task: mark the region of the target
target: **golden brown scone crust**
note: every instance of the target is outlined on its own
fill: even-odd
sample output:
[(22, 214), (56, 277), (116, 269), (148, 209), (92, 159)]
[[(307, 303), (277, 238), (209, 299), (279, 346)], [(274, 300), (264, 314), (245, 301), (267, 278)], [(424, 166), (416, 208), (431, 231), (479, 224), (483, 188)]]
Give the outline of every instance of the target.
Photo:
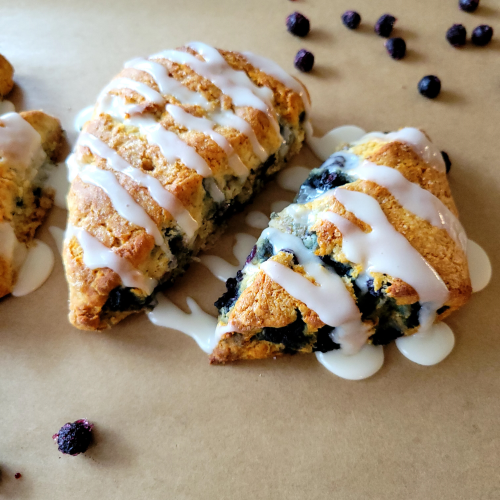
[[(190, 244), (190, 256), (195, 255), (214, 241), (215, 235), (221, 232), (223, 218), (213, 219), (214, 206), (207, 203), (203, 177), (180, 161), (168, 162), (156, 145), (152, 144), (134, 127), (122, 123), (111, 116), (94, 111), (92, 119), (85, 124), (83, 131), (100, 139), (134, 167), (156, 178), (164, 188), (171, 192), (200, 224), (196, 237)], [(172, 262), (156, 246), (153, 239), (144, 229), (126, 220), (117, 213), (107, 196), (97, 187), (85, 184), (77, 178), (72, 185), (69, 197), (69, 223), (82, 228), (131, 263), (149, 277), (165, 282), (182, 269), (172, 269)], [(132, 89), (111, 90), (110, 94), (121, 97), (126, 103), (141, 104), (169, 131), (174, 133), (201, 156), (209, 166), (215, 182), (225, 194), (226, 202), (236, 199), (239, 204), (247, 203), (262, 184), (256, 174), (263, 162), (255, 155), (250, 139), (238, 130), (225, 126), (215, 125), (214, 130), (225, 137), (245, 165), (251, 172), (243, 186), (237, 184), (226, 153), (209, 135), (193, 130), (188, 130), (176, 122), (164, 107), (148, 101)], [(110, 292), (121, 283), (120, 277), (108, 269), (90, 271), (85, 267), (78, 239), (74, 238), (65, 246), (64, 258), (70, 291), (70, 321), (80, 329), (101, 330), (118, 322), (131, 312), (103, 311)], [(224, 94), (210, 81), (197, 74), (188, 66), (160, 58), (153, 60), (166, 68), (168, 74), (190, 90), (201, 94), (215, 109), (220, 105), (223, 110), (231, 110), (250, 125), (258, 140), (270, 157), (279, 151), (283, 143), (265, 113), (252, 107), (235, 107), (230, 97)], [(268, 176), (282, 168), (286, 161), (299, 151), (305, 135), (303, 124), (304, 105), (300, 96), (277, 80), (250, 65), (242, 55), (234, 52), (218, 50), (233, 69), (244, 70), (257, 86), (266, 86), (272, 90), (274, 107), (279, 118), (291, 131), (293, 139), (285, 156), (271, 163), (267, 171)], [(147, 189), (137, 184), (127, 176), (114, 171), (119, 182), (155, 223), (162, 234), (178, 228), (171, 214), (155, 202)], [(116, 78), (128, 78), (142, 83), (159, 92), (159, 86), (148, 72), (126, 67)], [(96, 165), (99, 169), (111, 170), (105, 160), (93, 155), (89, 148), (79, 146), (75, 153), (79, 162)], [(172, 95), (163, 95), (167, 103), (179, 106), (189, 113), (200, 118), (207, 117), (210, 113), (200, 106), (181, 103)], [(200, 58), (204, 59), (190, 48), (180, 48)], [(146, 295), (138, 289), (133, 292), (142, 298)]]
[[(20, 243), (29, 245), (33, 239), (36, 231), (43, 221), (53, 204), (54, 194), (52, 188), (45, 188), (41, 185), (34, 185), (32, 180), (25, 180), (16, 169), (10, 168), (9, 161), (0, 162), (0, 223), (9, 223), (13, 228), (17, 239)], [(62, 130), (59, 120), (41, 111), (28, 111), (19, 114), (41, 135), (42, 147), (47, 155), (52, 158), (58, 150), (62, 141)], [(11, 292), (16, 280), (16, 271), (12, 263), (0, 255), (0, 298)], [(33, 166), (37, 171), (38, 167)]]
[(8, 94), (12, 90), (14, 83), (13, 78), (14, 72), (14, 68), (10, 63), (4, 56), (0, 54), (0, 100)]
[[(210, 357), (211, 363), (223, 363), (240, 359), (250, 359), (265, 358), (280, 355), (280, 346), (264, 341), (257, 342), (251, 338), (264, 327), (282, 327), (294, 322), (298, 308), (307, 326), (307, 333), (313, 333), (324, 325), (316, 314), (303, 303), (292, 297), (279, 285), (270, 279), (263, 271), (259, 271), (253, 283), (242, 292), (228, 318), (239, 333), (225, 333)], [(388, 220), (432, 266), (444, 281), (449, 291), (449, 298), (445, 304), (448, 308), (436, 318), (442, 320), (467, 302), (472, 292), (466, 255), (462, 249), (450, 236), (446, 230), (437, 228), (402, 207), (388, 190), (370, 181), (357, 180), (341, 188), (368, 194), (377, 200)], [(446, 175), (426, 163), (411, 147), (399, 142), (382, 143), (377, 140), (354, 147), (349, 151), (376, 164), (395, 168), (409, 180), (429, 191), (442, 201), (458, 217)], [(342, 234), (330, 221), (320, 219), (311, 229), (316, 232), (318, 244), (317, 255), (322, 256), (333, 254), (338, 262), (349, 262), (342, 254)], [(412, 304), (419, 301), (418, 294), (411, 286), (399, 279), (373, 272), (375, 291), (385, 283), (392, 283), (387, 289), (387, 295), (395, 299), (398, 305)], [(332, 196), (312, 201), (305, 205), (315, 211), (332, 211), (341, 215), (364, 231), (370, 231), (369, 226), (358, 219)], [(283, 252), (271, 258), (283, 262)], [(344, 280), (354, 298), (354, 292), (350, 284)], [(298, 352), (311, 352), (310, 345)], [(406, 333), (416, 333), (418, 327)], [(294, 271), (301, 266), (294, 266)]]

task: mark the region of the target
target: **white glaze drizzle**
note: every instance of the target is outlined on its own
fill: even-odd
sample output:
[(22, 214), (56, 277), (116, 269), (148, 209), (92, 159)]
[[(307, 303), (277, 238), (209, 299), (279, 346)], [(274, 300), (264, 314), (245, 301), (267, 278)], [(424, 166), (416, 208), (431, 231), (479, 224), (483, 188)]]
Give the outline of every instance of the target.
[(363, 193), (338, 188), (334, 190), (334, 196), (346, 209), (371, 227), (371, 231), (366, 233), (345, 218), (333, 212), (325, 212), (320, 217), (334, 224), (342, 234), (342, 251), (347, 259), (358, 264), (362, 264), (365, 272), (375, 272), (384, 273), (401, 279), (413, 287), (418, 292), (420, 303), (429, 302), (437, 305), (436, 309), (443, 305), (449, 296), (448, 289), (439, 275), (411, 244), (390, 224), (377, 201), (370, 196)]
[(252, 211), (247, 214), (245, 220), (246, 224), (252, 227), (260, 229), (265, 229), (269, 222), (269, 217), (262, 212), (258, 211)]
[(204, 97), (201, 93), (192, 91), (169, 75), (166, 68), (159, 63), (142, 58), (137, 58), (125, 63), (125, 68), (132, 68), (146, 72), (154, 79), (160, 90), (161, 94), (166, 95), (171, 95), (180, 102), (184, 104), (188, 104), (197, 105), (207, 110), (213, 107)]
[(188, 113), (181, 107), (169, 104), (166, 108), (167, 112), (172, 116), (177, 123), (191, 131), (198, 131), (207, 135), (223, 149), (227, 156), (229, 165), (236, 174), (242, 178), (246, 178), (249, 174), (249, 170), (237, 155), (228, 140), (222, 135), (213, 130), (216, 123), (206, 118), (200, 118)]
[(325, 161), (343, 145), (351, 143), (358, 140), (366, 134), (366, 131), (356, 126), (348, 125), (335, 128), (330, 131), (320, 138), (314, 137), (312, 125), (310, 123), (306, 123), (306, 142), (315, 155), (322, 160)]
[(483, 290), (489, 283), (492, 276), (492, 266), (489, 257), (482, 247), (472, 240), (468, 240), (467, 251), (468, 264), (472, 288), (473, 293)]
[(261, 71), (273, 77), (282, 83), (282, 84), (296, 92), (302, 99), (306, 113), (309, 114), (311, 105), (307, 92), (299, 80), (290, 75), (277, 64), (273, 61), (267, 58), (248, 52), (241, 53), (244, 55), (248, 62)]
[(426, 331), (416, 333), (410, 336), (406, 336), (396, 339), (396, 344), (399, 350), (405, 357), (414, 362), (421, 365), (428, 366), (436, 364), (442, 361), (449, 355), (453, 348), (455, 343), (455, 338), (453, 332), (449, 326), (444, 323), (440, 322), (433, 325)]
[(77, 239), (83, 251), (83, 259), (85, 266), (91, 269), (96, 269), (106, 267), (115, 272), (121, 279), (124, 286), (134, 288), (139, 288), (148, 294), (152, 293), (157, 283), (155, 279), (146, 276), (141, 272), (132, 266), (129, 261), (121, 257), (103, 244), (95, 237), (82, 228), (68, 224), (66, 231), (66, 245), (74, 237)]
[(372, 132), (362, 137), (356, 144), (361, 144), (373, 140), (378, 140), (384, 142), (401, 142), (409, 146), (427, 163), (435, 168), (439, 171), (445, 173), (446, 167), (440, 150), (427, 138), (423, 132), (418, 129), (410, 127), (406, 127), (398, 131), (385, 134), (381, 132)]
[(205, 312), (201, 309), (194, 299), (187, 297), (186, 299), (190, 314), (184, 312), (162, 294), (157, 296), (158, 302), (154, 310), (147, 313), (149, 320), (156, 325), (176, 329), (188, 335), (194, 339), (202, 350), (208, 354), (212, 352), (216, 344), (214, 333), (217, 321), (216, 318)]
[(368, 161), (364, 160), (359, 167), (345, 171), (357, 178), (372, 181), (388, 189), (391, 193), (404, 208), (438, 228), (446, 230), (450, 236), (465, 252), (467, 245), (467, 237), (464, 229), (458, 219), (441, 200), (425, 189), (407, 179), (398, 170), (385, 166), (380, 166)]
[[(163, 208), (171, 214), (190, 240), (198, 227), (198, 223), (184, 207), (178, 199), (164, 187), (158, 179), (145, 173), (141, 170), (133, 167), (114, 150), (98, 138), (90, 134), (83, 132), (80, 136), (77, 144), (89, 148), (93, 154), (98, 156), (106, 160), (109, 167), (118, 172), (125, 174), (138, 184), (147, 188), (153, 199)], [(68, 160), (70, 180), (76, 175), (81, 167), (73, 154)]]
[(310, 173), (310, 169), (305, 168), (300, 166), (294, 166), (282, 171), (278, 174), (277, 181), (279, 186), (284, 189), (290, 191), (297, 192), (300, 188), (302, 184), (307, 178)]
[(257, 240), (252, 235), (244, 233), (236, 233), (236, 243), (233, 249), (233, 253), (240, 265), (231, 265), (230, 263), (218, 256), (212, 255), (200, 255), (200, 262), (208, 268), (212, 273), (216, 277), (221, 281), (225, 281), (229, 278), (235, 275), (238, 270), (244, 265), (247, 257)]
[(94, 105), (92, 105), (84, 108), (78, 112), (74, 120), (74, 128), (78, 133), (82, 130), (84, 125), (91, 119), (94, 111)]
[(15, 107), (13, 103), (11, 101), (7, 100), (2, 100), (4, 101), (0, 101), (0, 116), (8, 113), (15, 112)]
[(165, 253), (170, 256), (170, 251), (165, 244), (163, 237), (154, 221), (149, 216), (142, 206), (138, 204), (123, 186), (119, 182), (113, 173), (109, 171), (100, 169), (94, 165), (88, 165), (77, 174), (84, 183), (95, 185), (105, 192), (118, 214), (127, 220), (136, 225), (145, 229), (147, 233), (154, 237), (156, 245), (162, 248)]
[(316, 352), (316, 356), (319, 362), (328, 370), (341, 378), (349, 380), (362, 380), (370, 377), (379, 371), (383, 365), (384, 361), (384, 351), (382, 346), (376, 346), (368, 344), (362, 347), (358, 353), (351, 355), (346, 355), (342, 349), (330, 351), (326, 353)]
[(51, 274), (54, 264), (54, 255), (50, 247), (42, 241), (35, 239), (32, 244), (28, 249), (26, 257), (19, 271), (16, 282), (12, 291), (12, 295), (18, 297), (26, 295), (34, 291), (42, 286)]

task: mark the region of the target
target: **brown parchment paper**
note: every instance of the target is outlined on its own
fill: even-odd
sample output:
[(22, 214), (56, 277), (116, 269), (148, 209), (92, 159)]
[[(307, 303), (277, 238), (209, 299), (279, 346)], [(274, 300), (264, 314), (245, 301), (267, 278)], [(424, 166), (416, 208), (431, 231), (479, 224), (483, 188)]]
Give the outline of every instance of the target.
[[(145, 316), (134, 317), (108, 332), (84, 334), (67, 323), (67, 291), (60, 260), (45, 285), (27, 297), (0, 300), (0, 499), (253, 499), (500, 499), (500, 446), (499, 285), (495, 273), (491, 285), (448, 321), (457, 336), (457, 347), (443, 363), (426, 369), (403, 358), (394, 346), (387, 347), (385, 367), (373, 378), (360, 382), (343, 381), (326, 371), (312, 355), (213, 367), (193, 340), (179, 332), (153, 326)], [(134, 1), (4, 0), (0, 1), (0, 50), (16, 67), (16, 87), (11, 97), (18, 110), (40, 108), (61, 117), (70, 143), (74, 142), (73, 119), (78, 110), (94, 102), (98, 93), (127, 60), (199, 39), (223, 48), (252, 51), (274, 59), (294, 75), (293, 56), (303, 46), (316, 54), (315, 71), (300, 77), (308, 87), (313, 101), (312, 119), (318, 135), (345, 123), (385, 132), (407, 125), (422, 127), (452, 159), (451, 184), (467, 233), (490, 253), (495, 271), (499, 267), (500, 171), (498, 148), (500, 133), (500, 4), (494, 0), (483, 0), (475, 15), (460, 12), (456, 0), (302, 0)], [(168, 295), (183, 309), (186, 295), (194, 297), (207, 312), (216, 313), (212, 304), (225, 287), (196, 262)], [(62, 424), (85, 417), (95, 423), (96, 444), (80, 457), (61, 456), (50, 437)], [(447, 28), (460, 21), (470, 33), (477, 24), (491, 24), (496, 31), (494, 41), (486, 48), (453, 49), (444, 39)], [(409, 55), (399, 63), (390, 59), (371, 26), (386, 11), (398, 17), (396, 35), (406, 38)], [(230, 259), (235, 233), (242, 230), (258, 236), (259, 231), (244, 226), (244, 214), (235, 217), (214, 253)], [(297, 9), (310, 18), (313, 31), (303, 40), (286, 32), (285, 16)], [(416, 92), (417, 81), (426, 74), (438, 74), (444, 86), (440, 97), (432, 102)], [(294, 198), (272, 183), (251, 208), (269, 213), (271, 201)], [(64, 227), (66, 212), (55, 208), (38, 236), (56, 251), (48, 226)], [(345, 9), (358, 9), (364, 22), (354, 33), (342, 26), (340, 16)], [(316, 167), (321, 163), (306, 149), (292, 164)]]

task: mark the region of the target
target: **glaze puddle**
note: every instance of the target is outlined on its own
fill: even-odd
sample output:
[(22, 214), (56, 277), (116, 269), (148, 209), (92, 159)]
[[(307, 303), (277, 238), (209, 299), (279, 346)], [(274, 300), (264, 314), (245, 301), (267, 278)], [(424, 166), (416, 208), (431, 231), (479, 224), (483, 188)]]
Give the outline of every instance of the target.
[(262, 212), (258, 211), (252, 211), (247, 214), (245, 220), (246, 224), (253, 228), (264, 229), (266, 228), (269, 222), (269, 217)]
[(490, 282), (492, 274), (492, 268), (490, 260), (487, 254), (483, 248), (475, 242), (469, 239), (467, 246), (467, 255), (470, 275), (473, 293), (483, 290)]
[(278, 185), (282, 188), (290, 191), (297, 192), (300, 188), (302, 184), (307, 178), (310, 172), (310, 169), (303, 167), (299, 166), (295, 166), (286, 169), (278, 174), (277, 181)]

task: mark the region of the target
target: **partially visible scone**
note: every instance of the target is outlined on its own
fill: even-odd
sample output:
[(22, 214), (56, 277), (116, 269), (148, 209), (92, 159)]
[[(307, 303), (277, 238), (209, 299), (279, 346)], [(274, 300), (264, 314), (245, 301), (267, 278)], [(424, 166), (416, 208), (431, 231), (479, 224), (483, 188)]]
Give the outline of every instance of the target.
[(13, 80), (14, 70), (13, 66), (10, 63), (4, 56), (0, 54), (0, 100), (8, 94), (12, 89), (14, 84)]
[(272, 62), (251, 54), (220, 50), (201, 43), (193, 43), (178, 50), (168, 50), (149, 57), (130, 61), (125, 68), (101, 93), (92, 118), (84, 126), (73, 155), (68, 162), (73, 179), (68, 199), (69, 217), (64, 259), (70, 291), (70, 321), (79, 329), (98, 330), (110, 327), (132, 313), (148, 308), (153, 304), (155, 289), (182, 273), (195, 255), (212, 243), (222, 230), (229, 216), (251, 200), (267, 180), (300, 150), (304, 137), (308, 96), (301, 84)]
[(35, 232), (42, 222), (53, 203), (54, 193), (53, 188), (43, 187), (47, 177), (47, 170), (56, 156), (62, 137), (62, 130), (59, 120), (41, 111), (29, 111), (20, 113), (8, 113), (0, 117), (0, 298), (11, 292), (16, 280), (16, 274), (27, 247), (34, 237)]
[(210, 357), (211, 363), (223, 363), (240, 359), (256, 359), (292, 353), (325, 352), (341, 348), (353, 354), (366, 343), (383, 345), (401, 336), (424, 330), (464, 305), (470, 297), (471, 287), (465, 250), (467, 239), (458, 219), (440, 152), (419, 130), (407, 128), (392, 134), (373, 133), (333, 155), (319, 168), (313, 170), (302, 186), (294, 204), (272, 217), (269, 228), (265, 230), (252, 251), (243, 270), (227, 281), (227, 292), (215, 303), (219, 310), (218, 343)]

